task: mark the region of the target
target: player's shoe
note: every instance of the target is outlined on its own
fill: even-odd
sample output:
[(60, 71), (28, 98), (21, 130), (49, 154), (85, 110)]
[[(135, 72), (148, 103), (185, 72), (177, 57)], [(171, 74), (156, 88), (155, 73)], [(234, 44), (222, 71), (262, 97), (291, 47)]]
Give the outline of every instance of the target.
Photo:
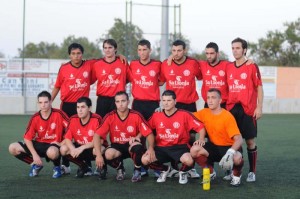
[(175, 169), (171, 168), (171, 169), (167, 176), (168, 178), (177, 177), (179, 176), (179, 171)]
[(43, 166), (39, 166), (35, 164), (32, 164), (31, 167), (29, 175), (30, 177), (34, 177), (38, 175), (41, 170), (42, 170)]
[(89, 168), (90, 167), (85, 167), (87, 168), (79, 168), (77, 169), (77, 173), (75, 177), (79, 178), (83, 178), (85, 175), (85, 174)]
[(141, 167), (141, 176), (145, 177), (149, 175), (148, 172), (148, 170), (143, 167)]
[(59, 166), (55, 166), (53, 169), (53, 176), (51, 177), (56, 178), (58, 178), (62, 176), (61, 169), (61, 167)]
[(201, 177), (200, 176), (198, 172), (197, 173), (196, 169), (192, 168), (194, 169), (192, 169), (188, 171), (187, 170), (188, 176), (189, 177), (196, 179)]
[(61, 165), (61, 174), (64, 175), (69, 175), (71, 172), (71, 168), (69, 165), (68, 167), (64, 165)]
[(237, 176), (232, 175), (232, 179), (230, 184), (233, 186), (238, 187), (240, 185), (241, 181), (241, 176), (243, 175)]
[(171, 168), (170, 167), (169, 165), (167, 171), (161, 171), (160, 175), (157, 180), (158, 184), (159, 183), (165, 182), (168, 174), (169, 173)]
[(122, 169), (118, 169), (117, 171), (116, 180), (120, 181), (125, 179), (125, 171)]
[(161, 173), (162, 172), (158, 170), (154, 170), (154, 176), (157, 178), (159, 178)]
[(131, 180), (133, 182), (137, 182), (141, 181), (141, 171), (135, 169)]
[(246, 180), (248, 182), (255, 182), (256, 180), (256, 176), (254, 172), (249, 172)]
[(224, 175), (223, 180), (227, 181), (231, 181), (232, 179), (232, 174), (233, 176), (232, 171), (233, 170), (226, 170), (225, 173), (225, 177)]
[(93, 174), (92, 168), (90, 167), (88, 167), (85, 172), (84, 175), (85, 176), (92, 176)]
[(186, 172), (180, 171), (179, 174), (179, 184), (186, 184), (188, 181), (188, 172)]

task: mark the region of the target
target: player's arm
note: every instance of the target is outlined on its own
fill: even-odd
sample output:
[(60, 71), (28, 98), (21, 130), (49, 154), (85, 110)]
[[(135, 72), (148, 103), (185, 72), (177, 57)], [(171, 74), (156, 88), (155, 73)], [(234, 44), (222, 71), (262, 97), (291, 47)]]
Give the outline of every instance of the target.
[(102, 154), (101, 147), (102, 149), (102, 143), (101, 136), (99, 134), (95, 133), (93, 137), (93, 145), (95, 152), (96, 156), (95, 161), (96, 167), (102, 169), (102, 168), (104, 164), (104, 160)]
[(149, 155), (150, 161), (151, 162), (157, 161), (156, 160), (156, 158), (154, 149), (155, 143), (155, 138), (153, 133), (150, 133), (147, 137), (148, 147), (147, 151), (144, 153), (147, 155)]
[(33, 142), (32, 141), (25, 138), (24, 141), (27, 147), (32, 155), (33, 159), (33, 163), (40, 166), (44, 164), (43, 163), (40, 156), (38, 154), (33, 145)]
[(77, 157), (86, 149), (93, 148), (94, 144), (93, 146), (93, 142), (89, 142), (89, 143), (84, 144), (77, 148), (75, 148), (74, 153), (73, 153), (75, 157)]
[(121, 54), (117, 55), (117, 57), (119, 57), (122, 63), (126, 65), (128, 65), (127, 60), (125, 56)]
[(237, 151), (241, 148), (243, 143), (243, 139), (241, 135), (239, 133), (238, 135), (234, 135), (232, 139), (234, 140), (234, 142), (232, 146), (231, 145), (231, 149), (235, 150), (236, 151)]
[(172, 63), (173, 59), (173, 55), (172, 54), (168, 57), (167, 61), (167, 65), (170, 66)]
[(257, 88), (258, 95), (257, 102), (257, 106), (254, 112), (253, 118), (254, 116), (257, 121), (260, 117), (261, 119), (262, 114), (263, 100), (264, 93), (263, 92), (263, 88), (260, 84)]
[(203, 146), (205, 145), (205, 137), (206, 133), (205, 128), (203, 128), (198, 132), (199, 134), (199, 139), (194, 142), (194, 145), (198, 145)]
[(60, 89), (61, 88), (55, 87), (54, 87), (52, 91), (52, 95), (51, 93), (52, 99), (51, 99), (53, 102), (56, 97)]

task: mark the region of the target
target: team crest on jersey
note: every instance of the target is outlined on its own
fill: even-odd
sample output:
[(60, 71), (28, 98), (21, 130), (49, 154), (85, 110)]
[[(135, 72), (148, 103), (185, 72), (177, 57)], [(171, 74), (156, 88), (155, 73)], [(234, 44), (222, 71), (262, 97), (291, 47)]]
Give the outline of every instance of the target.
[(88, 132), (88, 134), (89, 136), (93, 136), (94, 135), (94, 131), (90, 129)]
[(219, 71), (219, 76), (223, 76), (221, 77), (225, 76), (225, 72), (222, 70)]
[(69, 79), (74, 79), (74, 76), (71, 72)]
[(116, 68), (115, 71), (116, 74), (121, 74), (121, 69), (120, 68)]
[(171, 70), (169, 74), (170, 75), (175, 75), (173, 70)]
[(83, 73), (83, 77), (86, 78), (89, 76), (87, 71), (84, 71)]
[(190, 75), (190, 71), (188, 70), (184, 70), (183, 74), (185, 75), (183, 76), (189, 76)]
[(247, 74), (245, 73), (243, 73), (240, 75), (241, 79), (246, 79), (247, 78)]
[(137, 69), (136, 72), (136, 74), (141, 74), (140, 69)]
[(53, 131), (56, 127), (56, 123), (51, 123), (50, 127)]
[(134, 131), (134, 127), (132, 126), (128, 126), (127, 129), (128, 132), (131, 133)]
[(180, 123), (178, 122), (174, 122), (173, 125), (174, 128), (177, 129), (180, 127)]
[(156, 73), (154, 70), (150, 70), (149, 73), (149, 74), (151, 77), (155, 77)]

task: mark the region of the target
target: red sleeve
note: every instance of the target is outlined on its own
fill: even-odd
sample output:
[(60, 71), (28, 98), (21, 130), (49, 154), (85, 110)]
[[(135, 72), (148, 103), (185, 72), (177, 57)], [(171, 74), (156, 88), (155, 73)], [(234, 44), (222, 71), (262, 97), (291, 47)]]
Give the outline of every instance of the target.
[(254, 71), (253, 69), (252, 77), (255, 87), (262, 86), (261, 74), (260, 73), (259, 67), (255, 64), (253, 65), (254, 67)]
[(203, 123), (202, 123), (193, 115), (188, 113), (188, 121), (190, 130), (193, 130), (197, 132), (197, 133), (201, 132), (199, 131), (202, 130), (204, 127)]
[(36, 136), (35, 125), (36, 121), (35, 123), (35, 115), (33, 115), (30, 120), (27, 126), (26, 131), (24, 135), (24, 138), (28, 140), (33, 140), (35, 137)]
[(100, 126), (96, 131), (95, 133), (99, 135), (102, 139), (106, 140), (107, 136), (108, 133), (110, 129), (109, 130), (110, 125), (109, 122), (110, 120), (106, 117), (105, 116), (104, 120)]
[(166, 82), (166, 77), (164, 75), (164, 68), (167, 63), (166, 62), (165, 60), (161, 65), (161, 69), (159, 78), (160, 82)]
[(62, 69), (62, 65), (61, 68), (59, 70), (55, 84), (56, 89), (57, 88), (60, 88), (63, 83)]
[(202, 61), (200, 59), (198, 62), (199, 65), (200, 75), (198, 80), (203, 80), (203, 76), (201, 68), (202, 65), (201, 64)]
[(196, 61), (196, 59), (194, 65), (195, 77), (199, 80), (203, 79), (202, 78), (202, 75), (201, 74), (199, 62)]
[(96, 71), (96, 67), (98, 62), (94, 62), (96, 63), (93, 63), (91, 67), (92, 67), (91, 74), (91, 84), (94, 84), (97, 80)]
[(141, 118), (140, 119), (139, 123), (138, 121), (139, 125), (139, 132), (145, 137), (147, 137), (150, 133), (151, 135), (152, 131), (145, 120)]

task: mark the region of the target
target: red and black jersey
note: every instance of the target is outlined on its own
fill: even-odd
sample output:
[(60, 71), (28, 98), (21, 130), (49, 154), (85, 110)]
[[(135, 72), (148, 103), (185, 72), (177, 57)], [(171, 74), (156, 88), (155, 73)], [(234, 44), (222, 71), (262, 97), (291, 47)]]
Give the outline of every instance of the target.
[(246, 114), (252, 116), (257, 106), (257, 100), (258, 94), (257, 87), (262, 85), (261, 75), (258, 66), (255, 64), (246, 65), (245, 63), (240, 66), (236, 66), (236, 61), (227, 65), (227, 80), (229, 91), (228, 99), (226, 106), (227, 110), (231, 110), (236, 103), (241, 103)]
[(61, 142), (63, 138), (63, 134), (68, 125), (69, 119), (67, 115), (62, 111), (58, 109), (52, 108), (49, 116), (47, 119), (43, 119), (41, 115), (40, 111), (34, 114), (31, 118), (28, 124), (26, 131), (24, 135), (24, 138), (28, 140), (34, 140), (38, 142), (48, 143), (57, 142)]
[(81, 96), (89, 97), (90, 88), (92, 75), (92, 68), (93, 64), (98, 60), (88, 60), (86, 61), (82, 61), (82, 62), (81, 66), (77, 67), (74, 66), (69, 62), (61, 66), (59, 70), (55, 85), (55, 87), (60, 88), (61, 94), (61, 101), (66, 102), (76, 102)]
[(140, 132), (143, 136), (145, 134), (149, 134), (152, 132), (144, 118), (143, 118), (141, 114), (136, 111), (129, 109), (129, 111), (128, 115), (124, 120), (120, 119), (120, 118), (116, 110), (113, 111), (107, 114), (104, 118), (101, 125), (96, 131), (97, 134), (101, 136), (101, 138), (105, 140), (109, 132), (110, 142), (112, 143), (116, 143), (123, 144), (129, 142), (130, 137), (136, 137)]
[(93, 141), (93, 137), (96, 130), (100, 125), (102, 120), (101, 116), (98, 115), (93, 113), (90, 113), (90, 118), (88, 122), (87, 123), (83, 125), (80, 118), (79, 119), (78, 115), (75, 115), (70, 118), (70, 121), (67, 129), (67, 133), (65, 135), (65, 139), (68, 139), (72, 141), (74, 140), (77, 144), (82, 145), (89, 143)]
[(210, 65), (207, 61), (199, 61), (200, 69), (203, 82), (201, 90), (202, 97), (205, 102), (207, 102), (207, 93), (209, 89), (214, 88), (219, 89), (222, 95), (222, 103), (226, 102), (226, 101), (228, 97), (228, 87), (226, 77), (226, 67), (229, 62), (227, 61), (219, 61), (219, 63), (214, 66)]
[(191, 113), (181, 109), (177, 109), (171, 116), (166, 115), (164, 111), (162, 112), (155, 112), (149, 120), (149, 125), (152, 129), (156, 130), (156, 134), (155, 138), (157, 146), (172, 146), (182, 144), (188, 144), (189, 142), (190, 136), (189, 132), (192, 130), (199, 132), (204, 126), (199, 120), (194, 117)]
[(181, 64), (177, 64), (173, 60), (171, 65), (170, 66), (167, 64), (167, 60), (165, 60), (162, 64), (161, 70), (160, 81), (165, 82), (166, 82), (166, 89), (169, 90), (173, 90), (176, 94), (176, 98), (177, 102), (188, 104), (196, 102), (199, 98), (199, 97), (196, 91), (196, 78), (201, 80), (201, 75), (199, 65), (197, 61), (196, 60), (186, 56), (186, 60)]
[(160, 61), (152, 60), (147, 64), (146, 65), (142, 64), (139, 60), (134, 60), (130, 62), (129, 71), (129, 80), (132, 84), (132, 94), (134, 98), (134, 99), (141, 100), (159, 101), (160, 99), (159, 86), (159, 77), (160, 73), (161, 63)]
[(92, 82), (98, 81), (97, 84), (97, 90), (96, 92), (97, 96), (101, 96), (114, 97), (117, 92), (121, 91), (125, 91), (126, 80), (128, 72), (128, 68), (126, 64), (122, 63), (120, 59), (117, 56), (116, 59), (112, 62), (106, 62), (104, 58), (103, 58), (96, 62), (93, 66), (93, 78), (92, 76), (93, 81)]

